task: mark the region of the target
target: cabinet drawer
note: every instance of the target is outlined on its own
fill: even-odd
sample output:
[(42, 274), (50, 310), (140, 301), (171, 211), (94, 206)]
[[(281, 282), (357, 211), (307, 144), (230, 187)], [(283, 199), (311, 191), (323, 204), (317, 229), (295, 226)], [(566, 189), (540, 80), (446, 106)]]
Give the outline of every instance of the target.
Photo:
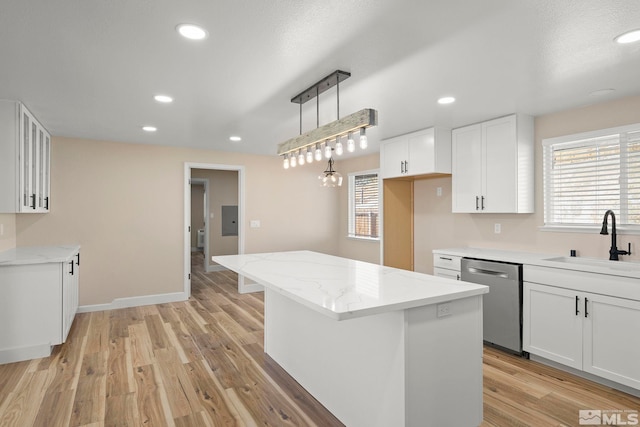
[(446, 254), (434, 254), (434, 261), (433, 263), (434, 267), (438, 267), (453, 270), (460, 272), (461, 266), (461, 256), (450, 255)]
[(433, 275), (437, 277), (449, 278), (450, 279), (456, 280), (460, 280), (460, 275), (459, 271), (447, 269), (436, 267), (434, 267), (434, 270)]

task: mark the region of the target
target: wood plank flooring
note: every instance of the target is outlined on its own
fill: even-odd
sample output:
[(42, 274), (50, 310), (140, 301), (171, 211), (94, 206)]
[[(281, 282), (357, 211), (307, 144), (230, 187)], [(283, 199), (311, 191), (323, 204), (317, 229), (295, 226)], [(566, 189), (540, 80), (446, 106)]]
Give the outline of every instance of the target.
[[(244, 295), (237, 294), (237, 276), (230, 272), (203, 273), (201, 254), (193, 257), (192, 298), (184, 302), (80, 314), (75, 319), (68, 341), (55, 349), (51, 357), (0, 366), (0, 427), (57, 426), (338, 426), (343, 425), (263, 352), (263, 298), (261, 293)], [(484, 426), (577, 426), (579, 409), (640, 410), (640, 399), (548, 367), (486, 348), (484, 358)]]

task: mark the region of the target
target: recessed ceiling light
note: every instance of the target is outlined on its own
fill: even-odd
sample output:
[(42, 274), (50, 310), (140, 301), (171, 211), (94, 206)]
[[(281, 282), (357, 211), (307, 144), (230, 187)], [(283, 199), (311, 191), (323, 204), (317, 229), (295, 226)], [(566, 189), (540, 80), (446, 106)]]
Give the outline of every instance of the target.
[(455, 98), (451, 96), (447, 96), (439, 98), (437, 102), (440, 104), (450, 104), (454, 102), (455, 102)]
[(175, 29), (184, 37), (193, 40), (200, 40), (204, 39), (208, 37), (208, 32), (203, 28), (199, 26), (192, 24), (179, 24)]
[(155, 95), (154, 98), (157, 102), (164, 103), (169, 103), (173, 102), (173, 98), (169, 96), (165, 95)]
[(606, 95), (616, 90), (612, 88), (606, 88), (604, 89), (596, 90), (589, 93), (589, 96), (593, 97), (597, 97)]
[(147, 132), (153, 132), (157, 131), (157, 128), (153, 126), (143, 126), (142, 129)]
[(230, 141), (235, 142), (239, 142), (243, 139), (241, 137), (237, 136), (231, 136), (229, 139)]
[(640, 41), (640, 29), (636, 29), (638, 30), (633, 30), (620, 35), (613, 40), (620, 44), (625, 44)]

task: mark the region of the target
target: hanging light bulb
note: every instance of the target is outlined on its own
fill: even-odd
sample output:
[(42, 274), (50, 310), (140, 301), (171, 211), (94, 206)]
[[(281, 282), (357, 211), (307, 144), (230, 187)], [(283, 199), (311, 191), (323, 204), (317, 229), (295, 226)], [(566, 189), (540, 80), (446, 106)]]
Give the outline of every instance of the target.
[(328, 187), (334, 187), (341, 186), (343, 179), (341, 174), (333, 169), (334, 162), (333, 158), (329, 158), (328, 165), (326, 170), (318, 176), (319, 181), (321, 186)]
[(307, 148), (306, 157), (306, 162), (308, 163), (312, 163), (313, 161), (313, 154), (310, 147)]
[(314, 156), (316, 161), (321, 161), (322, 159), (322, 151), (319, 143), (316, 143)]
[(298, 164), (302, 166), (303, 165), (305, 164), (305, 157), (302, 151), (302, 149), (300, 149), (298, 153)]
[(292, 168), (296, 167), (297, 163), (297, 159), (296, 158), (295, 153), (292, 153), (290, 157), (290, 165)]
[(351, 132), (348, 133), (347, 147), (347, 151), (350, 152), (354, 152), (355, 150), (355, 142), (353, 139), (353, 133)]
[(343, 145), (339, 138), (340, 137), (336, 138), (335, 150), (337, 155), (340, 156), (343, 154)]
[(361, 149), (366, 149), (368, 145), (368, 142), (367, 137), (365, 133), (365, 128), (361, 128), (360, 131), (360, 144), (359, 144)]
[(324, 151), (324, 155), (327, 159), (331, 158), (332, 154), (332, 149), (330, 145), (328, 139), (325, 143)]
[(284, 154), (283, 166), (285, 170), (289, 168), (289, 159), (288, 154)]

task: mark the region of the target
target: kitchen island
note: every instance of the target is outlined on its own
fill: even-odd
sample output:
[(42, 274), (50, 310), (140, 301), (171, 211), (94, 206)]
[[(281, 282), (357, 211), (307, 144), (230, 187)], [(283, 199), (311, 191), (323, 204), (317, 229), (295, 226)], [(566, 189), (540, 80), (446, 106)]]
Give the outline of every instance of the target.
[(398, 426), (478, 426), (482, 421), (482, 295), (488, 291), (487, 287), (308, 251), (286, 252), (212, 257), (214, 261), (265, 286), (265, 352), (348, 427)]

